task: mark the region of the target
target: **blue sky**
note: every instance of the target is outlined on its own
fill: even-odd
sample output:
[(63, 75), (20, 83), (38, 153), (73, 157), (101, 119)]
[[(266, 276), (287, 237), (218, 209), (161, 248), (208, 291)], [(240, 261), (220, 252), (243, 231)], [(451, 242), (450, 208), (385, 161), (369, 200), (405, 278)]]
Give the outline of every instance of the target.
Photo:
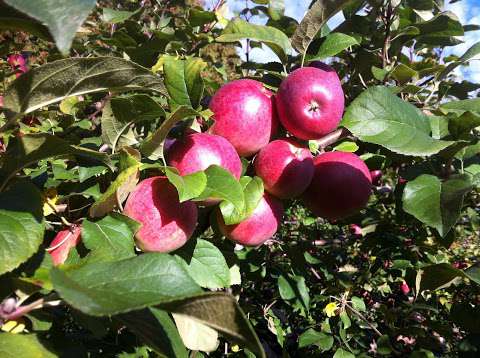
[[(463, 24), (475, 24), (480, 25), (480, 0), (463, 0), (452, 4), (447, 4), (446, 9), (455, 13)], [(310, 2), (309, 0), (285, 0), (285, 8), (286, 15), (299, 20), (304, 16)], [(459, 68), (455, 71), (458, 76), (471, 81), (480, 83), (480, 55), (477, 55), (478, 60), (471, 61), (469, 68)], [(477, 42), (480, 42), (480, 31), (467, 32), (463, 39), (464, 43), (449, 49), (453, 54), (461, 55), (470, 47)], [(258, 62), (268, 62), (276, 57), (268, 48), (264, 47), (263, 49), (257, 48), (251, 50), (251, 58)], [(233, 17), (240, 10), (244, 8), (245, 0), (228, 0), (228, 11), (229, 17)], [(343, 21), (343, 15), (340, 13), (333, 18), (329, 20), (329, 26), (333, 28)], [(217, 1), (213, 0), (206, 0), (207, 5)], [(243, 55), (243, 51), (239, 51), (240, 55)], [(444, 1), (448, 3), (448, 0)]]

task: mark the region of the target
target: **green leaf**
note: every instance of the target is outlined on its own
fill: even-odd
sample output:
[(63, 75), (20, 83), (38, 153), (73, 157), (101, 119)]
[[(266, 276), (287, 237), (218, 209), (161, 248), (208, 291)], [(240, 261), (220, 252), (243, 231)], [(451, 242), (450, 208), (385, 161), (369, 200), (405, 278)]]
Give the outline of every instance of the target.
[(310, 61), (317, 60), (321, 60), (326, 58), (335, 56), (344, 50), (350, 47), (356, 45), (360, 45), (357, 39), (351, 36), (341, 33), (336, 32), (328, 35), (325, 40), (321, 45), (316, 55), (313, 56), (313, 58), (309, 58)]
[(463, 36), (464, 32), (463, 27), (458, 18), (453, 12), (447, 11), (438, 14), (430, 20), (420, 23), (416, 23), (414, 26), (419, 29), (420, 35), (416, 37), (417, 42), (420, 44), (439, 46), (449, 46), (461, 43), (454, 36)]
[(312, 345), (316, 345), (323, 351), (328, 351), (333, 347), (334, 339), (333, 337), (325, 333), (317, 331), (311, 328), (310, 328), (299, 336), (299, 348), (303, 348)]
[(348, 152), (354, 153), (355, 152), (359, 149), (359, 146), (354, 142), (349, 141), (345, 141), (335, 146), (334, 149), (335, 151)]
[(42, 199), (40, 194), (34, 185), (27, 182), (19, 182), (14, 185), (7, 191), (0, 194), (0, 275), (5, 273), (11, 271), (30, 258), (38, 249), (43, 239), (45, 227), (42, 208), (43, 204)]
[(251, 24), (246, 21), (236, 18), (238, 19), (231, 20), (220, 36), (215, 40), (218, 42), (236, 42), (242, 39), (249, 39), (255, 41), (261, 42), (271, 48), (274, 53), (278, 56), (282, 63), (287, 63), (287, 56), (291, 51), (291, 46), (288, 37), (281, 31), (273, 27), (260, 25)]
[(177, 106), (182, 105), (188, 106), (197, 109), (203, 96), (204, 88), (204, 82), (201, 74), (207, 64), (206, 62), (199, 58), (188, 58), (185, 60), (179, 60), (172, 56), (166, 56), (163, 67), (165, 79), (165, 85), (170, 97), (171, 105)]
[(48, 28), (54, 39), (58, 48), (63, 54), (67, 54), (69, 50), (75, 34), (95, 6), (96, 0), (63, 0), (59, 2), (48, 0), (38, 0), (34, 1), (26, 0), (4, 0), (7, 4), (45, 24)]
[(133, 237), (140, 224), (136, 223), (132, 223), (132, 220), (120, 214), (108, 216), (99, 221), (95, 222), (84, 220), (82, 224), (82, 242), (91, 252), (87, 255), (86, 259), (89, 263), (101, 261), (115, 261), (129, 258), (135, 256)]
[(102, 11), (102, 21), (110, 23), (115, 24), (123, 22), (131, 17), (141, 11), (141, 8), (137, 9), (136, 11), (132, 11), (116, 10), (108, 8), (103, 8)]
[(128, 167), (124, 168), (110, 185), (106, 191), (101, 195), (89, 209), (89, 215), (92, 217), (99, 217), (111, 212), (116, 207), (121, 207), (121, 205), (135, 188), (139, 180), (140, 174), (140, 162), (139, 162), (125, 150), (122, 150), (121, 155), (131, 158), (132, 161)]
[(290, 300), (296, 297), (295, 291), (288, 279), (286, 278), (282, 275), (280, 275), (277, 282), (280, 295), (281, 296), (283, 300)]
[(294, 48), (301, 54), (306, 53), (308, 47), (317, 34), (327, 21), (338, 12), (340, 11), (350, 3), (355, 0), (317, 0), (310, 8), (296, 29), (291, 41)]
[(234, 209), (229, 205), (221, 205), (222, 215), (224, 215), (227, 225), (236, 219), (238, 219), (238, 213), (244, 213), (246, 207), (244, 194), (242, 185), (240, 183), (229, 171), (217, 165), (212, 165), (204, 171), (207, 177), (207, 181), (205, 190), (193, 200), (200, 201), (214, 199), (218, 199), (226, 201), (232, 205)]
[(148, 90), (166, 95), (166, 91), (161, 79), (153, 74), (148, 70), (132, 62), (120, 58), (108, 57), (90, 58), (72, 58), (51, 62), (39, 67), (31, 69), (13, 82), (7, 89), (4, 99), (4, 108), (11, 117), (16, 118), (23, 114), (27, 114), (48, 105), (59, 102), (70, 96), (113, 90), (117, 91)]
[(341, 348), (338, 348), (335, 353), (333, 357), (334, 358), (355, 358), (355, 355)]
[(0, 337), (0, 356), (4, 358), (30, 357), (49, 358), (59, 357), (49, 349), (45, 347), (39, 339), (37, 335), (33, 334), (18, 334), (1, 332)]
[(167, 118), (154, 133), (150, 136), (142, 143), (140, 147), (140, 151), (146, 156), (153, 160), (163, 158), (163, 147), (164, 141), (173, 126), (178, 122), (186, 118), (194, 116), (200, 114), (190, 107), (186, 106), (179, 106)]
[(478, 114), (468, 111), (458, 116), (454, 115), (449, 118), (448, 125), (449, 132), (456, 138), (460, 138), (464, 136), (469, 134), (471, 130), (479, 126), (480, 126), (480, 111)]
[(187, 270), (191, 276), (199, 286), (212, 289), (221, 288), (230, 286), (230, 270), (222, 253), (215, 245), (208, 241), (199, 238), (196, 243), (194, 251), (190, 261), (187, 266)]
[(113, 152), (117, 147), (129, 146), (137, 143), (135, 136), (132, 132), (131, 127), (132, 125), (141, 121), (154, 121), (161, 117), (165, 117), (165, 113), (162, 107), (154, 100), (149, 96), (145, 94), (136, 94), (125, 97), (115, 97), (108, 101), (103, 109), (101, 118), (102, 136), (103, 142), (111, 146)]
[(478, 42), (470, 47), (458, 60), (449, 64), (437, 77), (438, 80), (442, 80), (451, 72), (457, 67), (467, 62), (472, 59), (479, 54), (480, 54), (480, 42)]
[(472, 184), (467, 175), (457, 176), (451, 178), (443, 182), (435, 176), (424, 174), (406, 184), (403, 194), (403, 206), (404, 210), (425, 224), (436, 229), (441, 236), (445, 237), (458, 220), (463, 204), (464, 195), (472, 189)]
[(305, 279), (303, 276), (295, 276), (296, 286), (299, 298), (307, 312), (309, 311), (310, 303), (310, 299), (308, 287), (306, 286)]
[(216, 16), (214, 12), (206, 11), (195, 8), (190, 8), (189, 13), (189, 21), (191, 26), (193, 27), (205, 25), (209, 23), (213, 22), (216, 20)]
[(25, 31), (44, 40), (53, 41), (53, 39), (47, 27), (35, 20), (21, 12), (0, 2), (0, 29), (3, 30)]
[(232, 295), (218, 292), (210, 292), (198, 296), (175, 300), (173, 302), (161, 304), (160, 307), (167, 311), (188, 316), (216, 330), (228, 339), (246, 347), (256, 354), (258, 357), (265, 358), (265, 353), (258, 338), (245, 315)]
[(207, 184), (207, 177), (205, 172), (201, 171), (197, 172), (187, 175), (183, 176), (179, 175), (178, 170), (174, 168), (170, 167), (165, 167), (165, 173), (168, 179), (176, 188), (178, 192), (180, 202), (184, 202), (195, 198), (199, 196), (205, 189)]
[(427, 156), (437, 153), (454, 142), (435, 140), (430, 135), (431, 130), (429, 120), (420, 110), (391, 93), (386, 87), (377, 86), (369, 88), (357, 97), (348, 107), (341, 124), (351, 131), (357, 137), (363, 141), (380, 145), (394, 152), (406, 155)]
[(436, 290), (450, 286), (454, 282), (460, 278), (465, 277), (463, 271), (456, 269), (449, 264), (445, 263), (441, 263), (424, 267), (420, 271), (421, 275), (420, 288), (420, 292), (426, 290)]
[(166, 311), (155, 308), (150, 308), (121, 314), (114, 317), (125, 325), (144, 343), (154, 350), (158, 354), (171, 358), (187, 358), (188, 356), (185, 348), (174, 323)]
[(391, 354), (393, 349), (388, 335), (383, 335), (378, 338), (377, 342), (377, 350), (378, 354), (383, 355), (389, 355)]
[(480, 112), (480, 98), (473, 98), (471, 99), (470, 99), (455, 101), (448, 102), (441, 105), (441, 109), (449, 111), (455, 111), (461, 113), (468, 111), (476, 112)]
[(263, 196), (264, 192), (264, 188), (262, 179), (258, 177), (251, 178), (249, 177), (241, 177), (240, 182), (243, 188), (243, 193), (245, 204), (243, 209), (234, 205), (231, 201), (225, 201), (220, 204), (220, 209), (226, 225), (230, 225), (239, 223), (252, 215), (253, 211), (255, 210)]
[(478, 263), (474, 265), (465, 270), (464, 272), (467, 277), (474, 282), (480, 285), (480, 264)]
[(167, 254), (157, 253), (147, 253), (139, 256), (112, 262), (97, 262), (74, 269), (65, 271), (55, 268), (51, 271), (51, 277), (54, 288), (65, 301), (82, 312), (95, 316), (105, 316), (137, 310), (181, 297), (189, 296), (201, 293), (200, 287), (195, 283), (182, 266), (174, 257)]
[(414, 70), (406, 65), (402, 63), (398, 65), (390, 72), (390, 76), (395, 79), (401, 84), (404, 84), (408, 82), (414, 78), (418, 77), (418, 72)]
[(351, 327), (351, 321), (349, 317), (347, 312), (346, 311), (342, 311), (340, 314), (340, 318), (343, 324), (343, 329), (345, 329), (345, 330)]
[(354, 296), (351, 299), (353, 308), (358, 311), (363, 312), (367, 311), (366, 310), (366, 306), (362, 298)]

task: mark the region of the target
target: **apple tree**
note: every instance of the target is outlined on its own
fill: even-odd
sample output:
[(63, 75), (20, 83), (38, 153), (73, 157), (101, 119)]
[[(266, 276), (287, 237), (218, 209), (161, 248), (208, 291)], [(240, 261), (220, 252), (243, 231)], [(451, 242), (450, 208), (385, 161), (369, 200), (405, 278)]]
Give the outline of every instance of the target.
[[(480, 250), (479, 246), (480, 124), (480, 85), (469, 76), (468, 66), (478, 66), (479, 42), (460, 54), (456, 48), (480, 25), (461, 22), (443, 0), (313, 0), (300, 21), (286, 15), (284, 0), (215, 1), (163, 0), (0, 0), (0, 357), (104, 356), (109, 357), (202, 357), (206, 356), (287, 357), (477, 357), (480, 353)], [(252, 52), (262, 48), (271, 52), (269, 63), (257, 63)], [(329, 27), (328, 20), (340, 13), (342, 22)]]

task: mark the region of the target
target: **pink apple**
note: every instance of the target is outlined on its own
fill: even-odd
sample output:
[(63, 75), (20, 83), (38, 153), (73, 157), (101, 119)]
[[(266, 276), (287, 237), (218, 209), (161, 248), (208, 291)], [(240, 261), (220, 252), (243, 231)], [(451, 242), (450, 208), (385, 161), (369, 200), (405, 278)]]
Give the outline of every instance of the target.
[(366, 206), (371, 192), (371, 179), (369, 169), (361, 159), (356, 155), (352, 153), (342, 152), (326, 152), (314, 158), (315, 172), (311, 183), (303, 195), (304, 202), (307, 206), (315, 215), (332, 220), (340, 219), (348, 216), (356, 212)]
[(332, 68), (327, 65), (323, 64), (321, 68), (317, 67), (306, 67), (300, 68), (294, 71), (283, 80), (275, 99), (279, 119), (285, 128), (291, 133), (298, 138), (306, 140), (313, 139), (318, 139), (332, 131), (337, 127), (341, 119), (344, 108), (344, 95), (340, 81), (336, 72)]
[(240, 156), (248, 157), (254, 154), (267, 145), (276, 129), (276, 117), (272, 92), (265, 88), (261, 82), (249, 79), (240, 79), (228, 83), (221, 87), (211, 99), (209, 106), (213, 113), (214, 124), (210, 129), (211, 133), (219, 135), (226, 138), (235, 148)]
[(408, 295), (408, 294), (410, 291), (410, 289), (408, 285), (404, 280), (400, 287), (402, 292), (404, 295)]
[(49, 248), (45, 250), (51, 255), (53, 263), (56, 266), (62, 264), (67, 260), (70, 250), (76, 246), (81, 240), (81, 225), (73, 224), (69, 228), (59, 231), (51, 243)]
[(186, 201), (180, 204), (176, 188), (170, 183), (166, 177), (154, 177), (141, 181), (127, 199), (124, 210), (124, 214), (141, 223), (142, 225), (136, 236), (137, 245), (144, 251), (165, 252), (170, 252), (184, 245), (193, 233), (197, 222), (198, 213), (196, 205), (192, 202)]
[(207, 169), (210, 165), (219, 165), (233, 174), (239, 180), (242, 170), (242, 163), (234, 147), (223, 137), (216, 135), (204, 133), (193, 132), (185, 135), (183, 138), (175, 140), (169, 147), (167, 155), (167, 160), (168, 164), (174, 167), (179, 171), (180, 175), (186, 175)]
[(279, 198), (284, 199), (294, 198), (302, 194), (310, 184), (314, 171), (313, 159), (309, 149), (304, 147), (292, 139), (280, 139), (271, 142), (259, 152), (254, 162), (256, 174), (264, 181), (265, 190)]
[(362, 228), (359, 226), (355, 224), (351, 224), (349, 227), (350, 233), (355, 236), (362, 236)]
[(279, 228), (283, 214), (283, 206), (281, 201), (265, 192), (263, 197), (254, 211), (251, 216), (238, 224), (230, 225), (225, 224), (220, 210), (217, 211), (217, 219), (220, 231), (229, 239), (245, 246), (257, 246), (262, 244), (273, 236)]

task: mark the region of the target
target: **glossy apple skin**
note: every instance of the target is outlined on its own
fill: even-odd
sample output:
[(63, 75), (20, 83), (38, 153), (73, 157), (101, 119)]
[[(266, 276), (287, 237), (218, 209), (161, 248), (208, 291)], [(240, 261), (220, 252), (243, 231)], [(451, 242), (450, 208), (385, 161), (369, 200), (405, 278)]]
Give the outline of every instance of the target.
[(289, 138), (276, 140), (271, 142), (258, 153), (254, 161), (255, 172), (263, 180), (265, 189), (269, 193), (281, 199), (288, 199), (297, 197), (303, 193), (311, 182), (313, 176), (314, 170), (313, 158), (309, 149), (304, 147), (294, 140)]
[(304, 67), (295, 70), (284, 79), (281, 84), (275, 100), (279, 120), (286, 129), (296, 137), (305, 140), (318, 139), (332, 131), (337, 127), (342, 117), (344, 109), (344, 95), (338, 75), (332, 68), (327, 65), (323, 64), (323, 68), (315, 67)]
[(175, 140), (173, 144), (169, 147), (167, 155), (167, 161), (169, 165), (174, 167), (179, 171), (180, 175), (186, 175), (207, 169), (210, 165), (218, 165), (231, 172), (239, 180), (242, 170), (242, 163), (234, 147), (224, 138), (220, 136), (206, 133), (200, 133), (196, 132), (187, 134), (183, 138)]
[(166, 177), (153, 177), (141, 181), (127, 199), (124, 209), (124, 214), (143, 224), (135, 236), (137, 244), (143, 251), (152, 252), (169, 252), (175, 250), (184, 245), (194, 232), (197, 222), (198, 214), (198, 210), (195, 204), (189, 201), (180, 204), (176, 188), (170, 183)]
[(81, 225), (73, 224), (69, 228), (59, 231), (51, 243), (47, 251), (51, 256), (54, 265), (57, 266), (64, 263), (67, 260), (70, 250), (76, 246), (81, 240)]
[(221, 87), (212, 98), (209, 104), (210, 108), (213, 112), (214, 123), (209, 131), (213, 134), (219, 135), (227, 139), (235, 148), (240, 156), (248, 157), (254, 154), (267, 145), (271, 138), (274, 134), (277, 127), (273, 96), (272, 92), (266, 89), (261, 82), (249, 79), (240, 79), (228, 83)]
[(369, 170), (363, 161), (356, 155), (352, 153), (340, 152), (326, 152), (314, 158), (315, 171), (311, 183), (303, 195), (303, 200), (308, 208), (316, 215), (331, 220), (335, 220), (344, 218), (356, 212), (366, 206), (371, 192), (371, 186), (372, 182)]
[(281, 201), (265, 192), (263, 197), (260, 201), (257, 207), (253, 212), (251, 216), (238, 224), (230, 225), (225, 224), (220, 210), (217, 210), (217, 218), (218, 226), (223, 235), (227, 238), (242, 245), (249, 246), (258, 246), (262, 244), (272, 237), (277, 231), (280, 225), (284, 211)]

